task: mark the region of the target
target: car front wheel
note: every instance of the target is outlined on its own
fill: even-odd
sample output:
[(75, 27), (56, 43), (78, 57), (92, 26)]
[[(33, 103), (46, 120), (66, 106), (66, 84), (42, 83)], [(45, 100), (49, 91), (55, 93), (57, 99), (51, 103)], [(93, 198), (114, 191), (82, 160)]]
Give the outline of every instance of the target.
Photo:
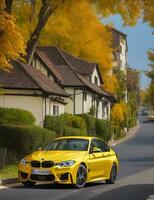
[(112, 168), (111, 169), (110, 175), (110, 179), (106, 180), (105, 182), (108, 184), (114, 184), (116, 180), (117, 176), (117, 168), (116, 164), (113, 164)]
[(76, 182), (75, 186), (78, 188), (81, 188), (85, 186), (86, 185), (87, 175), (87, 170), (85, 166), (81, 164), (78, 169), (76, 178)]

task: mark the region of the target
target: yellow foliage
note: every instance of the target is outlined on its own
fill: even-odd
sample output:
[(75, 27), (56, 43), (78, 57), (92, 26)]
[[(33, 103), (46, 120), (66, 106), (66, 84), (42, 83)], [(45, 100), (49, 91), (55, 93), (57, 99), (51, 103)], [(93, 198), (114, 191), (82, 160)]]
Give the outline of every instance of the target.
[(111, 111), (111, 117), (115, 124), (118, 125), (122, 122), (124, 121), (124, 114), (123, 105), (120, 103), (116, 103), (113, 107)]
[(114, 74), (108, 75), (109, 74), (104, 74), (103, 78), (104, 82), (103, 87), (102, 85), (103, 89), (106, 89), (104, 90), (108, 91), (112, 94), (115, 94), (116, 90), (117, 92), (118, 85), (118, 81), (115, 75)]
[(11, 67), (10, 64), (10, 60), (20, 58), (20, 55), (24, 53), (24, 41), (20, 32), (17, 26), (13, 17), (5, 12), (5, 7), (4, 0), (0, 2), (0, 70), (2, 70), (9, 71)]
[(76, 56), (93, 62), (97, 62), (100, 66), (101, 71), (103, 72), (112, 68), (112, 49), (110, 48), (111, 42), (111, 36), (107, 29), (99, 20), (88, 3), (87, 1), (80, 1), (80, 3), (74, 1), (69, 12), (67, 7), (63, 7), (57, 10), (55, 14), (49, 19), (42, 33), (40, 40), (41, 45), (47, 44), (54, 45), (60, 47)]

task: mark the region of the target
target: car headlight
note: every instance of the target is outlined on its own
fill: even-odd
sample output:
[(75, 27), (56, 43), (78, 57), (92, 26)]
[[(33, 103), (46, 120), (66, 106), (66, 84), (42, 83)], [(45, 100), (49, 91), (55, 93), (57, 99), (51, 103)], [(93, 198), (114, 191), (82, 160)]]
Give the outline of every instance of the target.
[(27, 165), (27, 163), (26, 159), (23, 159), (19, 162), (23, 165)]
[(57, 163), (56, 162), (56, 166), (63, 167), (69, 167), (75, 164), (76, 161), (72, 160), (67, 160), (69, 161), (64, 161)]

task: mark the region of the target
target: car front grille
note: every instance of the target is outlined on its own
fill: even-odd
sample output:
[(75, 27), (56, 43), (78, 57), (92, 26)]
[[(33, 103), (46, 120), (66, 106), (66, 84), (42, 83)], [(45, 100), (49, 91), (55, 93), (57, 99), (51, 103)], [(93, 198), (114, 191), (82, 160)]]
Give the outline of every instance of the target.
[(40, 161), (31, 161), (31, 166), (33, 167), (40, 168), (41, 164)]
[(55, 176), (53, 174), (47, 175), (39, 175), (31, 174), (30, 177), (31, 180), (40, 181), (54, 181), (55, 180)]
[(49, 168), (54, 166), (54, 162), (52, 161), (44, 161), (42, 162), (38, 161), (31, 161), (31, 166), (37, 168), (41, 168), (39, 167), (45, 168)]
[(42, 168), (49, 168), (54, 166), (54, 162), (52, 161), (43, 161), (42, 164)]

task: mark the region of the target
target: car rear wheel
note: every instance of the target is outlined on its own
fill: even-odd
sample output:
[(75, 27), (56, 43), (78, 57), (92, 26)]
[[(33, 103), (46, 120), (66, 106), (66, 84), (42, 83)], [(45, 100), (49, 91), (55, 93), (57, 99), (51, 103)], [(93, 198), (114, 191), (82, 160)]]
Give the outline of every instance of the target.
[(113, 164), (112, 168), (111, 169), (110, 175), (110, 179), (106, 180), (105, 182), (108, 184), (114, 184), (116, 180), (117, 176), (117, 168), (116, 164)]
[(36, 183), (37, 182), (25, 181), (27, 182), (23, 182), (21, 183), (27, 187), (31, 187), (35, 185)]
[(85, 186), (86, 185), (87, 177), (87, 170), (85, 166), (81, 164), (78, 169), (76, 178), (76, 182), (75, 186), (78, 188), (81, 188)]

